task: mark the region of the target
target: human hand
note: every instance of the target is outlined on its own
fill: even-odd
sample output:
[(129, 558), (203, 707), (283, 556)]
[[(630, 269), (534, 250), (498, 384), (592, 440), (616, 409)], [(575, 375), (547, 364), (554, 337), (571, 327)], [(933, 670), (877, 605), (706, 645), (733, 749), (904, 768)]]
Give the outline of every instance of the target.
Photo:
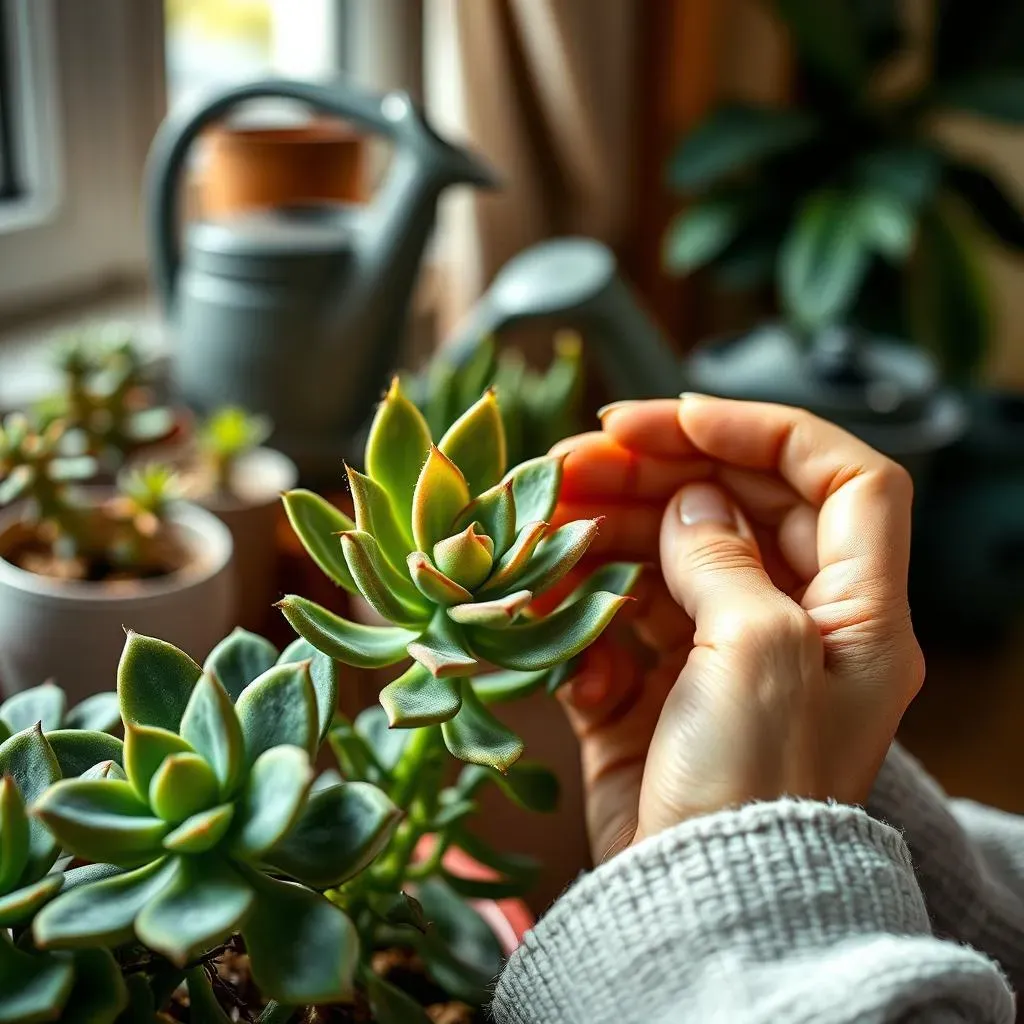
[(557, 522), (602, 515), (606, 518), (589, 554), (605, 560), (639, 560), (660, 564), (661, 574), (645, 572), (632, 619), (632, 635), (611, 631), (589, 651), (564, 700), (581, 747), (590, 834), (595, 862), (687, 818), (754, 801), (789, 796), (864, 803), (903, 713), (923, 682), (923, 659), (911, 627), (907, 595), (912, 485), (905, 470), (832, 424), (790, 407), (688, 396), (681, 400), (617, 403), (602, 416), (602, 431), (568, 439), (554, 448), (567, 456)]

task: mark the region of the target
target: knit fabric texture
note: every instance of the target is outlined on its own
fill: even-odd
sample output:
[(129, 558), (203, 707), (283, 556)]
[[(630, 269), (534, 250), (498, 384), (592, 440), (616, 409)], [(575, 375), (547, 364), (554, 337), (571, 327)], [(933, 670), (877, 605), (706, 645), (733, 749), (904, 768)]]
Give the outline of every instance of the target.
[(690, 820), (628, 849), (575, 882), (525, 938), (498, 980), (491, 1012), (498, 1024), (690, 1024), (786, 1024), (856, 1022), (1013, 1024), (1013, 989), (1024, 976), (1024, 820), (966, 803), (951, 802), (908, 754), (892, 749), (867, 809), (790, 799), (759, 803)]

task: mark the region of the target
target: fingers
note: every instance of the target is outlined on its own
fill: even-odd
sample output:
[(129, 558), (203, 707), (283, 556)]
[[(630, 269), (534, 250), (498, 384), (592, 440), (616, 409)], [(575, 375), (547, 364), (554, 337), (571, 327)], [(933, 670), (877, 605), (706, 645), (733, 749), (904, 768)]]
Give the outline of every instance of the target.
[(649, 456), (666, 459), (676, 459), (699, 454), (691, 439), (685, 434), (678, 417), (679, 400), (674, 399), (616, 402), (599, 412), (603, 431), (625, 448)]

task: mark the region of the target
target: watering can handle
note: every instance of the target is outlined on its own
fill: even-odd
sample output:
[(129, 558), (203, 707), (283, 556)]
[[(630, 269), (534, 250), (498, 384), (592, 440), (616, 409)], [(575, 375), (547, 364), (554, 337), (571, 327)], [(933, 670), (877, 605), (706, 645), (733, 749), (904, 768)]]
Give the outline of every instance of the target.
[(160, 127), (151, 147), (146, 174), (147, 215), (151, 265), (155, 283), (165, 310), (173, 306), (180, 260), (178, 237), (180, 205), (178, 179), (193, 141), (203, 129), (243, 101), (261, 98), (285, 98), (305, 102), (321, 111), (345, 118), (365, 130), (398, 140), (412, 127), (408, 115), (412, 108), (412, 100), (403, 91), (380, 95), (358, 90), (347, 82), (324, 85), (290, 80), (267, 80), (242, 85), (220, 94), (198, 108), (169, 116)]

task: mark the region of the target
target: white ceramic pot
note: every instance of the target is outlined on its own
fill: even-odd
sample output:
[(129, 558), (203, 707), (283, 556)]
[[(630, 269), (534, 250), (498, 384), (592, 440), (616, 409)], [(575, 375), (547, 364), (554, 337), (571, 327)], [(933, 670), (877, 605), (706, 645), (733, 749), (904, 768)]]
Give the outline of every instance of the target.
[(13, 507), (0, 514), (0, 685), (7, 694), (53, 679), (65, 689), (72, 704), (93, 693), (114, 688), (126, 628), (171, 642), (201, 662), (212, 648), (230, 630), (232, 605), (231, 532), (209, 511), (183, 502), (168, 517), (189, 557), (185, 566), (164, 577), (130, 582), (124, 585), (59, 580), (25, 571), (3, 558), (19, 533), (19, 508)]

